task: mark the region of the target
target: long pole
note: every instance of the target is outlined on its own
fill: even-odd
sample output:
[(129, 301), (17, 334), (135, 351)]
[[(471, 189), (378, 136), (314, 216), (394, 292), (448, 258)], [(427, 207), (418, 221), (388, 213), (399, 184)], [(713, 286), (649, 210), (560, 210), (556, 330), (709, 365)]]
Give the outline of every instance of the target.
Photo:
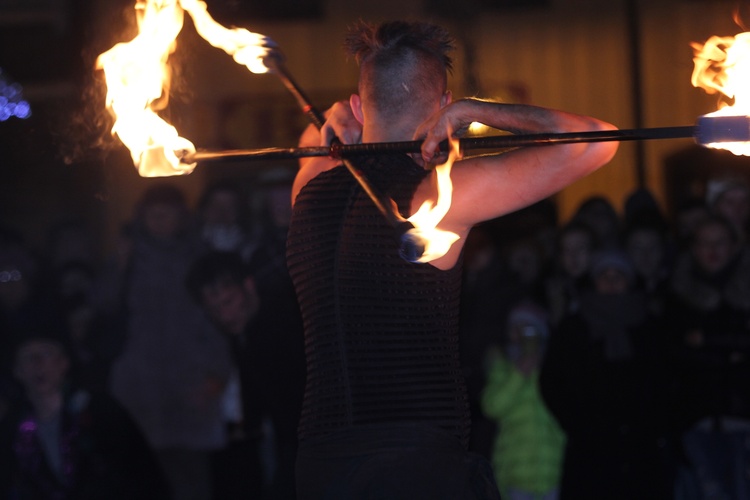
[[(516, 135), (505, 135), (458, 139), (461, 151), (484, 150), (500, 150), (526, 146), (536, 146), (590, 142), (654, 140), (661, 139), (695, 138), (697, 126), (678, 126), (673, 127), (625, 129), (602, 131), (591, 131), (564, 133), (551, 133)], [(345, 158), (382, 153), (419, 153), (423, 141), (404, 141), (402, 142), (391, 142), (348, 144), (337, 143), (327, 147), (270, 148), (261, 149), (212, 151), (199, 151), (185, 156), (183, 161), (187, 163), (210, 161), (297, 159), (307, 157), (324, 157)], [(448, 142), (444, 140), (440, 145), (440, 151), (448, 151)]]
[(325, 117), (317, 108), (312, 105), (312, 102), (306, 94), (293, 78), (283, 62), (283, 55), (277, 50), (272, 50), (264, 59), (264, 64), (272, 73), (276, 74), (284, 85), (296, 99), (299, 105), (314, 125), (320, 130), (325, 122)]

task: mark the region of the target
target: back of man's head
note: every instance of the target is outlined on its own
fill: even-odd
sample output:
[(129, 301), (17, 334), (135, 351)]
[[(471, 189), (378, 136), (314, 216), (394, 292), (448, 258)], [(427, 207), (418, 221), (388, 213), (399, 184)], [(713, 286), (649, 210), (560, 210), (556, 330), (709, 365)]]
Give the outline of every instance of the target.
[(430, 23), (397, 21), (384, 23), (378, 26), (373, 26), (361, 21), (350, 28), (345, 41), (345, 50), (355, 58), (360, 67), (359, 93), (364, 107), (377, 113), (381, 120), (397, 120), (405, 113), (414, 113), (432, 103), (438, 102), (447, 89), (447, 74), (452, 68), (452, 61), (448, 53), (454, 49), (454, 41), (446, 29)]

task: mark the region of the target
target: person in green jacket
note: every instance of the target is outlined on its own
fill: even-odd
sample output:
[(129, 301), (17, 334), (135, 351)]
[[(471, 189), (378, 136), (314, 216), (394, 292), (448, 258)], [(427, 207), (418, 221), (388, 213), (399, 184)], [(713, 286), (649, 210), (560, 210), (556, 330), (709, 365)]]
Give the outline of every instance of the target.
[(557, 500), (565, 442), (565, 434), (544, 403), (538, 385), (539, 371), (550, 329), (546, 311), (535, 303), (521, 302), (511, 309), (507, 322), (503, 350), (490, 353), (489, 357), (487, 382), (482, 392), (481, 401), (482, 410), (486, 417), (498, 424), (491, 457), (495, 476), (503, 499), (514, 500)]

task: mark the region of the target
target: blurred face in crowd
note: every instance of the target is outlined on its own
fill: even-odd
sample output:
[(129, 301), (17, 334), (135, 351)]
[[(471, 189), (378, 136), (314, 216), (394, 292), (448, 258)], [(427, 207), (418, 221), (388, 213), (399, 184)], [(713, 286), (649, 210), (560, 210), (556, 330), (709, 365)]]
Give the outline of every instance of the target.
[(60, 287), (59, 292), (62, 297), (71, 297), (77, 294), (87, 294), (91, 289), (93, 285), (94, 279), (89, 272), (79, 268), (70, 268), (61, 275), (59, 285)]
[(583, 231), (572, 231), (563, 235), (560, 244), (560, 252), (561, 265), (564, 271), (571, 277), (578, 278), (586, 273), (590, 265), (592, 245), (590, 235)]
[(251, 279), (247, 279), (242, 284), (225, 281), (206, 286), (202, 290), (202, 303), (211, 320), (222, 330), (232, 335), (240, 335), (246, 326), (258, 311), (259, 305), (258, 296), (254, 284)]
[(706, 220), (709, 216), (709, 211), (707, 207), (702, 205), (680, 209), (676, 217), (676, 227), (678, 237), (682, 240), (689, 238), (697, 226)]
[(648, 277), (655, 276), (661, 268), (663, 253), (662, 237), (657, 230), (650, 228), (637, 229), (629, 235), (626, 247), (627, 253), (631, 260), (637, 273), (641, 276)]
[(737, 244), (734, 239), (730, 229), (720, 222), (716, 221), (712, 221), (702, 224), (696, 228), (691, 249), (694, 260), (701, 270), (709, 274), (713, 274), (725, 268), (734, 256), (737, 250)]
[(204, 223), (208, 225), (230, 226), (238, 223), (240, 212), (240, 201), (235, 193), (225, 190), (216, 190), (209, 198), (203, 210)]
[(146, 208), (144, 214), (144, 221), (145, 227), (149, 234), (153, 237), (160, 240), (167, 240), (176, 236), (181, 228), (181, 222), (182, 212), (180, 207), (174, 204), (168, 203), (154, 203)]
[(602, 198), (600, 199), (593, 199), (583, 203), (584, 204), (575, 215), (575, 218), (591, 228), (602, 243), (608, 242), (612, 242), (617, 239), (619, 223), (618, 215), (610, 203), (606, 200)]
[(597, 292), (604, 295), (608, 295), (621, 294), (627, 292), (629, 288), (629, 280), (627, 275), (621, 270), (615, 267), (607, 267), (598, 273), (594, 278), (594, 285)]
[(539, 277), (542, 271), (543, 261), (543, 257), (541, 251), (538, 246), (528, 241), (519, 241), (511, 249), (508, 256), (508, 265), (510, 269), (520, 280), (523, 285), (532, 285)]
[(726, 191), (718, 198), (714, 205), (714, 210), (719, 214), (726, 218), (738, 228), (745, 228), (750, 214), (750, 192), (745, 188), (741, 186), (737, 186)]
[(90, 331), (95, 315), (94, 309), (90, 304), (82, 303), (67, 311), (65, 318), (68, 329), (72, 340), (80, 342), (84, 341)]
[(33, 340), (23, 345), (18, 351), (15, 359), (14, 374), (31, 398), (44, 396), (53, 394), (61, 390), (69, 367), (69, 362), (62, 347), (54, 341), (40, 340)]
[(532, 354), (541, 347), (540, 343), (543, 335), (536, 326), (530, 324), (525, 322), (513, 322), (508, 325), (507, 336), (508, 345), (511, 346), (511, 351), (513, 350), (512, 346), (520, 346), (522, 349), (521, 353), (526, 354)]

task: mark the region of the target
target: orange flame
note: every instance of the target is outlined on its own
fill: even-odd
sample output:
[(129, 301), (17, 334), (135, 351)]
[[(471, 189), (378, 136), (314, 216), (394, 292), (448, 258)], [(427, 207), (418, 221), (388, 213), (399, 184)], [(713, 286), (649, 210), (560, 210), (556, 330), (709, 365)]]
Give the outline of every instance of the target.
[(195, 152), (195, 146), (188, 140), (179, 136), (177, 130), (157, 114), (167, 106), (170, 86), (169, 56), (176, 48), (176, 38), (182, 28), (185, 10), (190, 14), (199, 34), (214, 46), (222, 49), (255, 74), (269, 71), (262, 63), (272, 42), (264, 36), (239, 28), (227, 29), (215, 22), (208, 13), (205, 2), (198, 0), (137, 0), (135, 8), (139, 33), (132, 41), (117, 44), (97, 57), (96, 68), (103, 70), (107, 87), (106, 108), (116, 117), (112, 131), (131, 152), (132, 159), (141, 176), (147, 177), (189, 174), (195, 167), (195, 163), (183, 163), (181, 159), (187, 154)]
[[(690, 44), (694, 50), (694, 69), (691, 80), (693, 86), (702, 88), (709, 94), (720, 94), (719, 109), (705, 116), (745, 116), (750, 115), (750, 32), (744, 32), (732, 37), (724, 37), (714, 36), (708, 39), (704, 45), (694, 43)], [(707, 147), (726, 149), (737, 155), (750, 155), (750, 143), (742, 142), (709, 143)]]
[(454, 162), (461, 157), (460, 144), (457, 138), (451, 138), (449, 155), (446, 162), (435, 167), (438, 191), (437, 200), (425, 200), (417, 212), (407, 219), (415, 226), (410, 232), (425, 243), (424, 254), (416, 261), (423, 263), (429, 262), (445, 255), (453, 243), (459, 239), (458, 235), (452, 232), (438, 229), (437, 226), (447, 213), (451, 205), (453, 188), (450, 173)]

